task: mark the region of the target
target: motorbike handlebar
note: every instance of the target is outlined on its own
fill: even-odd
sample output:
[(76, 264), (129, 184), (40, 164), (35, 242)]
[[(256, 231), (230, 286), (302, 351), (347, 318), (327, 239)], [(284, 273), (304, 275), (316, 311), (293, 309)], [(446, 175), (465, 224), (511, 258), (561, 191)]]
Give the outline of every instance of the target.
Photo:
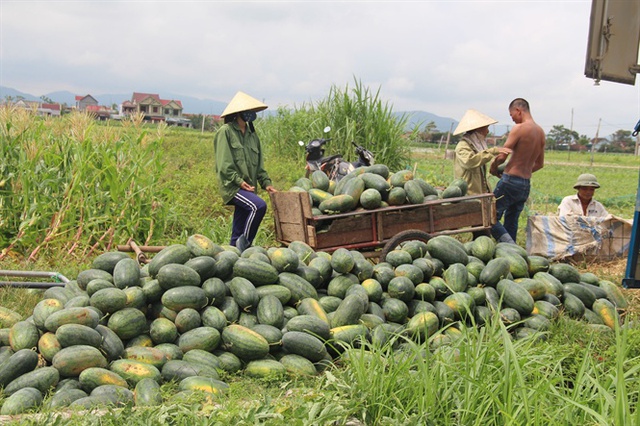
[(352, 145), (356, 148), (355, 150), (357, 154), (360, 154), (366, 151), (366, 148), (365, 148), (361, 146), (356, 144), (355, 141), (352, 141)]
[(307, 148), (320, 147), (326, 143), (327, 142), (331, 140), (332, 139), (312, 139), (307, 145), (306, 144)]

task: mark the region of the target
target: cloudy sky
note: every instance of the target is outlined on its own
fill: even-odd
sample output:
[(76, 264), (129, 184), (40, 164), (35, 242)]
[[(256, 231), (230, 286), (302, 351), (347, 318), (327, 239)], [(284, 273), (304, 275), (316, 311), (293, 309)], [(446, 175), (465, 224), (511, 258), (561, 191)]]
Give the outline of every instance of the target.
[(0, 85), (38, 96), (63, 89), (79, 94), (92, 94), (144, 92), (178, 94), (226, 102), (240, 89), (272, 106), (293, 105), (324, 98), (332, 85), (353, 85), (354, 77), (372, 89), (380, 89), (381, 96), (397, 111), (420, 110), (459, 120), (467, 108), (476, 108), (500, 121), (501, 125), (511, 124), (506, 105), (516, 96), (530, 100), (533, 116), (546, 131), (558, 123), (574, 129), (593, 138), (601, 119), (600, 137), (621, 129), (632, 129), (640, 117), (640, 80), (635, 86), (606, 82), (597, 87), (584, 74), (591, 0), (345, 1), (158, 1), (72, 0), (62, 1), (0, 0)]

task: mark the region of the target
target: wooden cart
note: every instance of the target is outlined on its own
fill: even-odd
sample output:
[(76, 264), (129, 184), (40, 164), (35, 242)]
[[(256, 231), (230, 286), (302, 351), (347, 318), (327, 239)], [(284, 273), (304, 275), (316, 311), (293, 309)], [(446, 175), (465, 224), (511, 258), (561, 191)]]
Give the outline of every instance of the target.
[(492, 193), (439, 200), (427, 201), (422, 204), (395, 206), (371, 210), (359, 209), (351, 212), (329, 215), (313, 216), (311, 203), (307, 192), (277, 192), (270, 195), (273, 210), (277, 240), (286, 245), (294, 241), (303, 241), (316, 250), (331, 252), (339, 248), (356, 249), (366, 251), (373, 251), (382, 247), (382, 251), (376, 254), (382, 259), (402, 242), (416, 239), (426, 241), (433, 236), (478, 231), (488, 231), (496, 221), (495, 199)]

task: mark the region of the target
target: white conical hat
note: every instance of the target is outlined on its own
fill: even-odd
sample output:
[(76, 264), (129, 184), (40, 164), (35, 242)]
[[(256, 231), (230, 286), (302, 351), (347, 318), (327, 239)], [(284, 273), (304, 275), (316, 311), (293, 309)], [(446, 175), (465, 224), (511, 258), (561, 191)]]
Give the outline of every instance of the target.
[(466, 132), (493, 124), (497, 123), (498, 121), (473, 109), (468, 109), (464, 115), (453, 133), (453, 135), (461, 134)]
[(250, 96), (243, 92), (238, 91), (230, 102), (226, 107), (221, 116), (222, 117), (232, 114), (244, 111), (253, 111), (258, 112), (267, 109), (267, 105)]

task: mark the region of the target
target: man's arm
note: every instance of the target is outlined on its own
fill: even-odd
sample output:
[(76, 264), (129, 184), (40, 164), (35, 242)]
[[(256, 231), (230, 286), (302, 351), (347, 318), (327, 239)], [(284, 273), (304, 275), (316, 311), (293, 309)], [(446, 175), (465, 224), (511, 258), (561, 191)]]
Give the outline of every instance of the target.
[(498, 166), (505, 162), (508, 155), (509, 154), (504, 154), (500, 153), (502, 154), (497, 155), (492, 163), (491, 162), (490, 169), (490, 174), (494, 176), (500, 177), (502, 175), (501, 174), (498, 170)]
[(490, 169), (490, 173), (495, 176), (499, 176), (500, 174), (498, 171), (498, 166), (505, 162), (508, 156), (515, 148), (517, 144), (520, 137), (519, 135), (520, 131), (520, 125), (515, 125), (513, 129), (511, 130), (503, 147), (508, 151), (508, 153), (502, 152), (496, 156), (495, 160), (492, 163)]

